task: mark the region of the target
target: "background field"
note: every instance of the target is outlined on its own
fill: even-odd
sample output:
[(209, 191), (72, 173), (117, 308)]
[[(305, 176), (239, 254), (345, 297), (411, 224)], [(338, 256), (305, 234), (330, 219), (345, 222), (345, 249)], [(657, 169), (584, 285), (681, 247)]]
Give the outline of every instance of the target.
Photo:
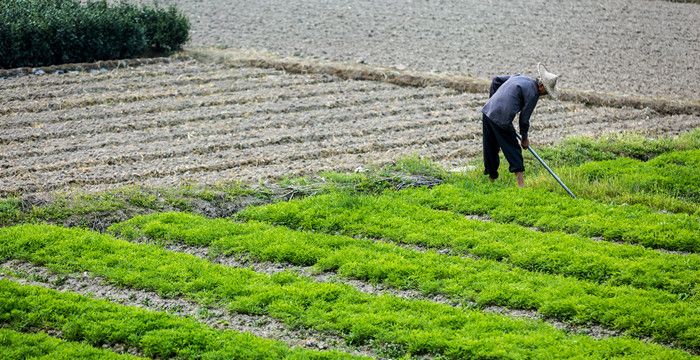
[(564, 74), (560, 85), (565, 88), (627, 94), (637, 94), (676, 98), (681, 97), (698, 99), (697, 89), (700, 85), (700, 18), (697, 4), (656, 1), (529, 1), (487, 2), (475, 0), (421, 1), (305, 1), (208, 1), (168, 0), (161, 3), (176, 4), (192, 16), (192, 46), (222, 45), (238, 48), (266, 49), (283, 54), (299, 54), (352, 62), (361, 61), (376, 65), (401, 66), (418, 70), (453, 71), (486, 78), (499, 74), (516, 72), (535, 75), (537, 62), (545, 61), (553, 72)]
[[(700, 101), (698, 97), (698, 5), (651, 1), (561, 2), (269, 1), (177, 1), (195, 27), (188, 50), (170, 57), (62, 66), (0, 70), (0, 357), (243, 359), (541, 359), (562, 358), (697, 359), (700, 352)], [(531, 142), (579, 197), (571, 199), (526, 152), (526, 189), (517, 188), (504, 167), (494, 183), (481, 174), (481, 114), (490, 75), (518, 71), (530, 73), (543, 57), (555, 72), (563, 72), (564, 101), (541, 99), (531, 121)]]

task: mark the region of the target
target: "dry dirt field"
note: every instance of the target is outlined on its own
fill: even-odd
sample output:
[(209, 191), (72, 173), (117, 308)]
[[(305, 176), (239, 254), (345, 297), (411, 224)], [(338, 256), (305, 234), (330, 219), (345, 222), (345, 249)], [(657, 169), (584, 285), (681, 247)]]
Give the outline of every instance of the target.
[(399, 66), (425, 71), (457, 72), (484, 78), (503, 73), (534, 74), (537, 61), (545, 61), (555, 73), (565, 74), (560, 86), (571, 89), (700, 99), (700, 4), (637, 0), (492, 1), (464, 0), (421, 1), (389, 0), (330, 1), (326, 0), (251, 1), (207, 0), (161, 0), (160, 4), (175, 4), (191, 17), (193, 28), (191, 46), (222, 45), (238, 48), (266, 49), (281, 54), (311, 56), (350, 62), (363, 61), (372, 65)]
[[(170, 185), (183, 182), (208, 183), (230, 180), (257, 181), (268, 178), (313, 173), (323, 170), (351, 170), (368, 163), (385, 163), (401, 157), (417, 154), (431, 158), (447, 166), (458, 166), (477, 156), (481, 149), (481, 110), (487, 94), (462, 92), (442, 87), (404, 87), (376, 81), (354, 81), (321, 74), (293, 74), (271, 69), (234, 66), (190, 60), (176, 61), (124, 69), (5, 78), (0, 83), (0, 195), (75, 189), (95, 191), (127, 184)], [(533, 117), (531, 133), (534, 145), (550, 144), (570, 135), (594, 135), (612, 131), (639, 130), (655, 133), (671, 134), (700, 125), (700, 115), (662, 116), (648, 110), (585, 106), (579, 103), (542, 100)]]

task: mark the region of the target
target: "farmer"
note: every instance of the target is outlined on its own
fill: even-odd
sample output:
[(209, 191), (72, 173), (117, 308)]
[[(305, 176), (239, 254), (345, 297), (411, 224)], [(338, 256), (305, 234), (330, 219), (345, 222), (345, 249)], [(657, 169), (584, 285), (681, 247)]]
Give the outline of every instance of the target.
[[(521, 147), (526, 150), (529, 145), (528, 131), (530, 126), (529, 120), (540, 96), (549, 94), (553, 98), (559, 96), (555, 86), (559, 76), (547, 71), (545, 67), (538, 63), (538, 70), (539, 76), (535, 79), (517, 74), (512, 76), (496, 76), (491, 83), (489, 99), (482, 110), (483, 116), (483, 145), (485, 174), (493, 181), (498, 178), (499, 158), (499, 150), (502, 150), (509, 164), (509, 172), (515, 173), (518, 187), (524, 187), (523, 172), (525, 171)], [(516, 132), (512, 122), (519, 111), (519, 129), (522, 140), (518, 143)]]

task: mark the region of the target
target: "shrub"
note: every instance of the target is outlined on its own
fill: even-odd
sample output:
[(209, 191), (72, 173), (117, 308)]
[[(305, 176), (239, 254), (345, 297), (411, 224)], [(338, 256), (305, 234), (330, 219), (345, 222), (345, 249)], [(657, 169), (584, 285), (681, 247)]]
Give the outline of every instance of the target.
[(189, 39), (189, 33), (190, 25), (188, 19), (173, 6), (166, 9), (143, 8), (139, 16), (140, 22), (144, 25), (145, 35), (150, 47), (157, 51), (173, 51), (180, 50), (182, 45)]
[(5, 0), (0, 3), (0, 67), (40, 66), (72, 62), (87, 62), (91, 61), (133, 57), (142, 54), (150, 48), (158, 52), (167, 52), (177, 50), (188, 40), (189, 23), (186, 17), (173, 7), (165, 9), (121, 3), (112, 6), (104, 0), (89, 0), (83, 4), (78, 0)]

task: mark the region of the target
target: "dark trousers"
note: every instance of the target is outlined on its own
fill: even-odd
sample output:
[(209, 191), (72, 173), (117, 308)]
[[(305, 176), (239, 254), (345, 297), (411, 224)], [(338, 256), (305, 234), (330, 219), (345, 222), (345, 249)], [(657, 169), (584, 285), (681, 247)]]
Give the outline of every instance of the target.
[(524, 171), (524, 165), (521, 147), (516, 136), (516, 132), (512, 124), (507, 128), (503, 128), (496, 124), (484, 114), (482, 121), (483, 133), (484, 174), (488, 175), (493, 179), (498, 178), (498, 170), (500, 162), (499, 157), (499, 150), (503, 150), (504, 155), (509, 164), (509, 170), (511, 173)]

